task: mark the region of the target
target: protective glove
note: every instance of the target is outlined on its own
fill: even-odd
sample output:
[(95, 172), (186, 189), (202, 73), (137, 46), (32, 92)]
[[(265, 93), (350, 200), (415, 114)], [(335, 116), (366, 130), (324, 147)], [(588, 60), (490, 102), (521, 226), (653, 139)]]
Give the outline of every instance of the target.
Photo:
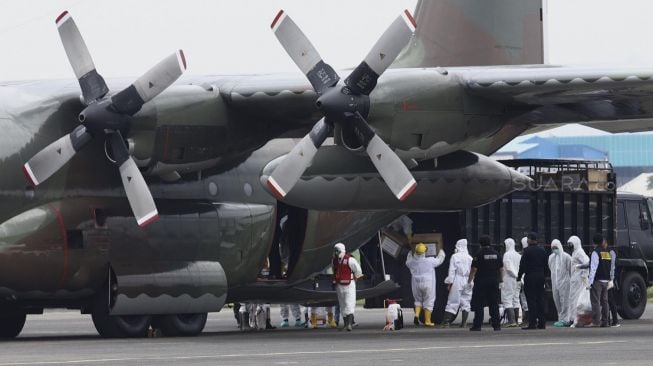
[(472, 283), (468, 283), (465, 285), (465, 289), (467, 290), (471, 290), (473, 289), (473, 285)]
[(607, 288), (608, 288), (609, 291), (611, 289), (614, 288), (614, 283), (613, 281), (609, 281), (608, 284)]
[(577, 269), (581, 269), (582, 265), (583, 264), (577, 264), (573, 266), (575, 267), (573, 268)]
[(586, 290), (591, 290), (592, 286), (593, 285), (587, 285), (586, 288)]
[(504, 284), (505, 283), (501, 282), (499, 284), (499, 288), (501, 291), (504, 287)]

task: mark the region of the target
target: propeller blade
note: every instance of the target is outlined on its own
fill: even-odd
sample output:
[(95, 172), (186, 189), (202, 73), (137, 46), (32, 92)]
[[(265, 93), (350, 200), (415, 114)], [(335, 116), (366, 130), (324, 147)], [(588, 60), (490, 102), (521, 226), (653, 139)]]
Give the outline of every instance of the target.
[(404, 47), (408, 44), (416, 28), (416, 24), (414, 19), (408, 10), (405, 10), (389, 27), (373, 47), (361, 64), (352, 71), (345, 81), (345, 84), (351, 89), (354, 94), (358, 94), (369, 95), (376, 85), (379, 77), (383, 74), (396, 58)]
[(113, 156), (118, 166), (124, 188), (131, 208), (139, 226), (144, 227), (158, 218), (158, 212), (150, 191), (141, 173), (133, 159), (129, 156), (129, 152), (120, 132), (116, 132), (109, 135)]
[(352, 122), (362, 143), (366, 148), (366, 152), (374, 165), (390, 189), (400, 201), (403, 201), (413, 192), (417, 185), (415, 180), (410, 172), (398, 156), (394, 152), (373, 130), (360, 113), (347, 113), (347, 118)]
[(23, 167), (23, 171), (27, 178), (33, 186), (37, 186), (55, 173), (62, 167), (80, 150), (92, 139), (92, 135), (88, 133), (83, 125), (80, 125), (68, 135), (62, 137), (49, 145), (40, 151), (29, 160)]
[(134, 115), (141, 109), (143, 105), (161, 93), (176, 81), (183, 73), (186, 69), (186, 60), (182, 49), (165, 58), (139, 78), (131, 85), (123, 90), (112, 96), (112, 103), (116, 110), (127, 115)]
[(335, 70), (329, 65), (324, 62), (319, 54), (312, 44), (301, 30), (291, 18), (282, 10), (276, 16), (271, 26), (274, 33), (285, 50), (295, 63), (306, 76), (317, 93), (321, 94), (324, 90), (337, 84), (340, 79)]
[(285, 197), (298, 181), (303, 173), (311, 164), (318, 149), (324, 142), (331, 130), (331, 125), (323, 118), (317, 122), (309, 133), (286, 155), (267, 180), (267, 184), (270, 189), (279, 200)]
[(101, 98), (108, 93), (109, 90), (102, 76), (97, 72), (91, 56), (81, 35), (71, 15), (66, 10), (56, 18), (56, 22), (59, 34), (69, 61), (78, 80), (81, 88), (85, 104), (90, 104)]

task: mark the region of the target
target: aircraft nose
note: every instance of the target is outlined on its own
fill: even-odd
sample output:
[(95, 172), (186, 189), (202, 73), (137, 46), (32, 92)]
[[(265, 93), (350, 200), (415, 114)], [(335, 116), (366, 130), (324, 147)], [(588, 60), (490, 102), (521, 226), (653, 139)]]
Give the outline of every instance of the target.
[(534, 180), (527, 176), (513, 169), (509, 168), (512, 184), (513, 189), (518, 190), (525, 190), (534, 185), (533, 184)]

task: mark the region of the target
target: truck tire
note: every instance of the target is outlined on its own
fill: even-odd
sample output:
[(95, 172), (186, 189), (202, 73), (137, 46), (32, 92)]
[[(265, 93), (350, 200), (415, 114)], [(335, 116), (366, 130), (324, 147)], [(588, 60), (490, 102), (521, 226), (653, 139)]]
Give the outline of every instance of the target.
[(22, 330), (26, 320), (26, 313), (22, 312), (8, 312), (0, 314), (0, 339), (7, 339), (14, 338), (18, 336)]
[(110, 315), (109, 306), (109, 299), (108, 282), (95, 296), (92, 312), (92, 318), (95, 328), (102, 337), (107, 338), (127, 338), (146, 337), (151, 323), (152, 317), (148, 315), (130, 315), (124, 316)]
[(640, 273), (634, 271), (630, 271), (625, 274), (621, 283), (620, 293), (618, 293), (620, 305), (619, 314), (623, 319), (639, 319), (644, 313), (647, 301), (647, 288), (644, 279)]
[(195, 336), (201, 333), (205, 326), (208, 314), (206, 313), (200, 313), (196, 314), (173, 314), (156, 317), (154, 321), (154, 326), (160, 329), (163, 335), (170, 337), (187, 336)]

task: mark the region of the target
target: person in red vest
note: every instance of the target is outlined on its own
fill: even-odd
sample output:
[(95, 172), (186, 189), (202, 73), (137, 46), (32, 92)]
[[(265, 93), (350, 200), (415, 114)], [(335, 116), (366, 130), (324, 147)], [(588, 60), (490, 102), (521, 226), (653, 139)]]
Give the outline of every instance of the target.
[(361, 268), (356, 259), (347, 253), (343, 243), (339, 243), (334, 246), (333, 269), (333, 283), (335, 287), (340, 309), (344, 322), (344, 329), (348, 331), (352, 330), (353, 319), (356, 303), (356, 286), (355, 281), (363, 277)]

